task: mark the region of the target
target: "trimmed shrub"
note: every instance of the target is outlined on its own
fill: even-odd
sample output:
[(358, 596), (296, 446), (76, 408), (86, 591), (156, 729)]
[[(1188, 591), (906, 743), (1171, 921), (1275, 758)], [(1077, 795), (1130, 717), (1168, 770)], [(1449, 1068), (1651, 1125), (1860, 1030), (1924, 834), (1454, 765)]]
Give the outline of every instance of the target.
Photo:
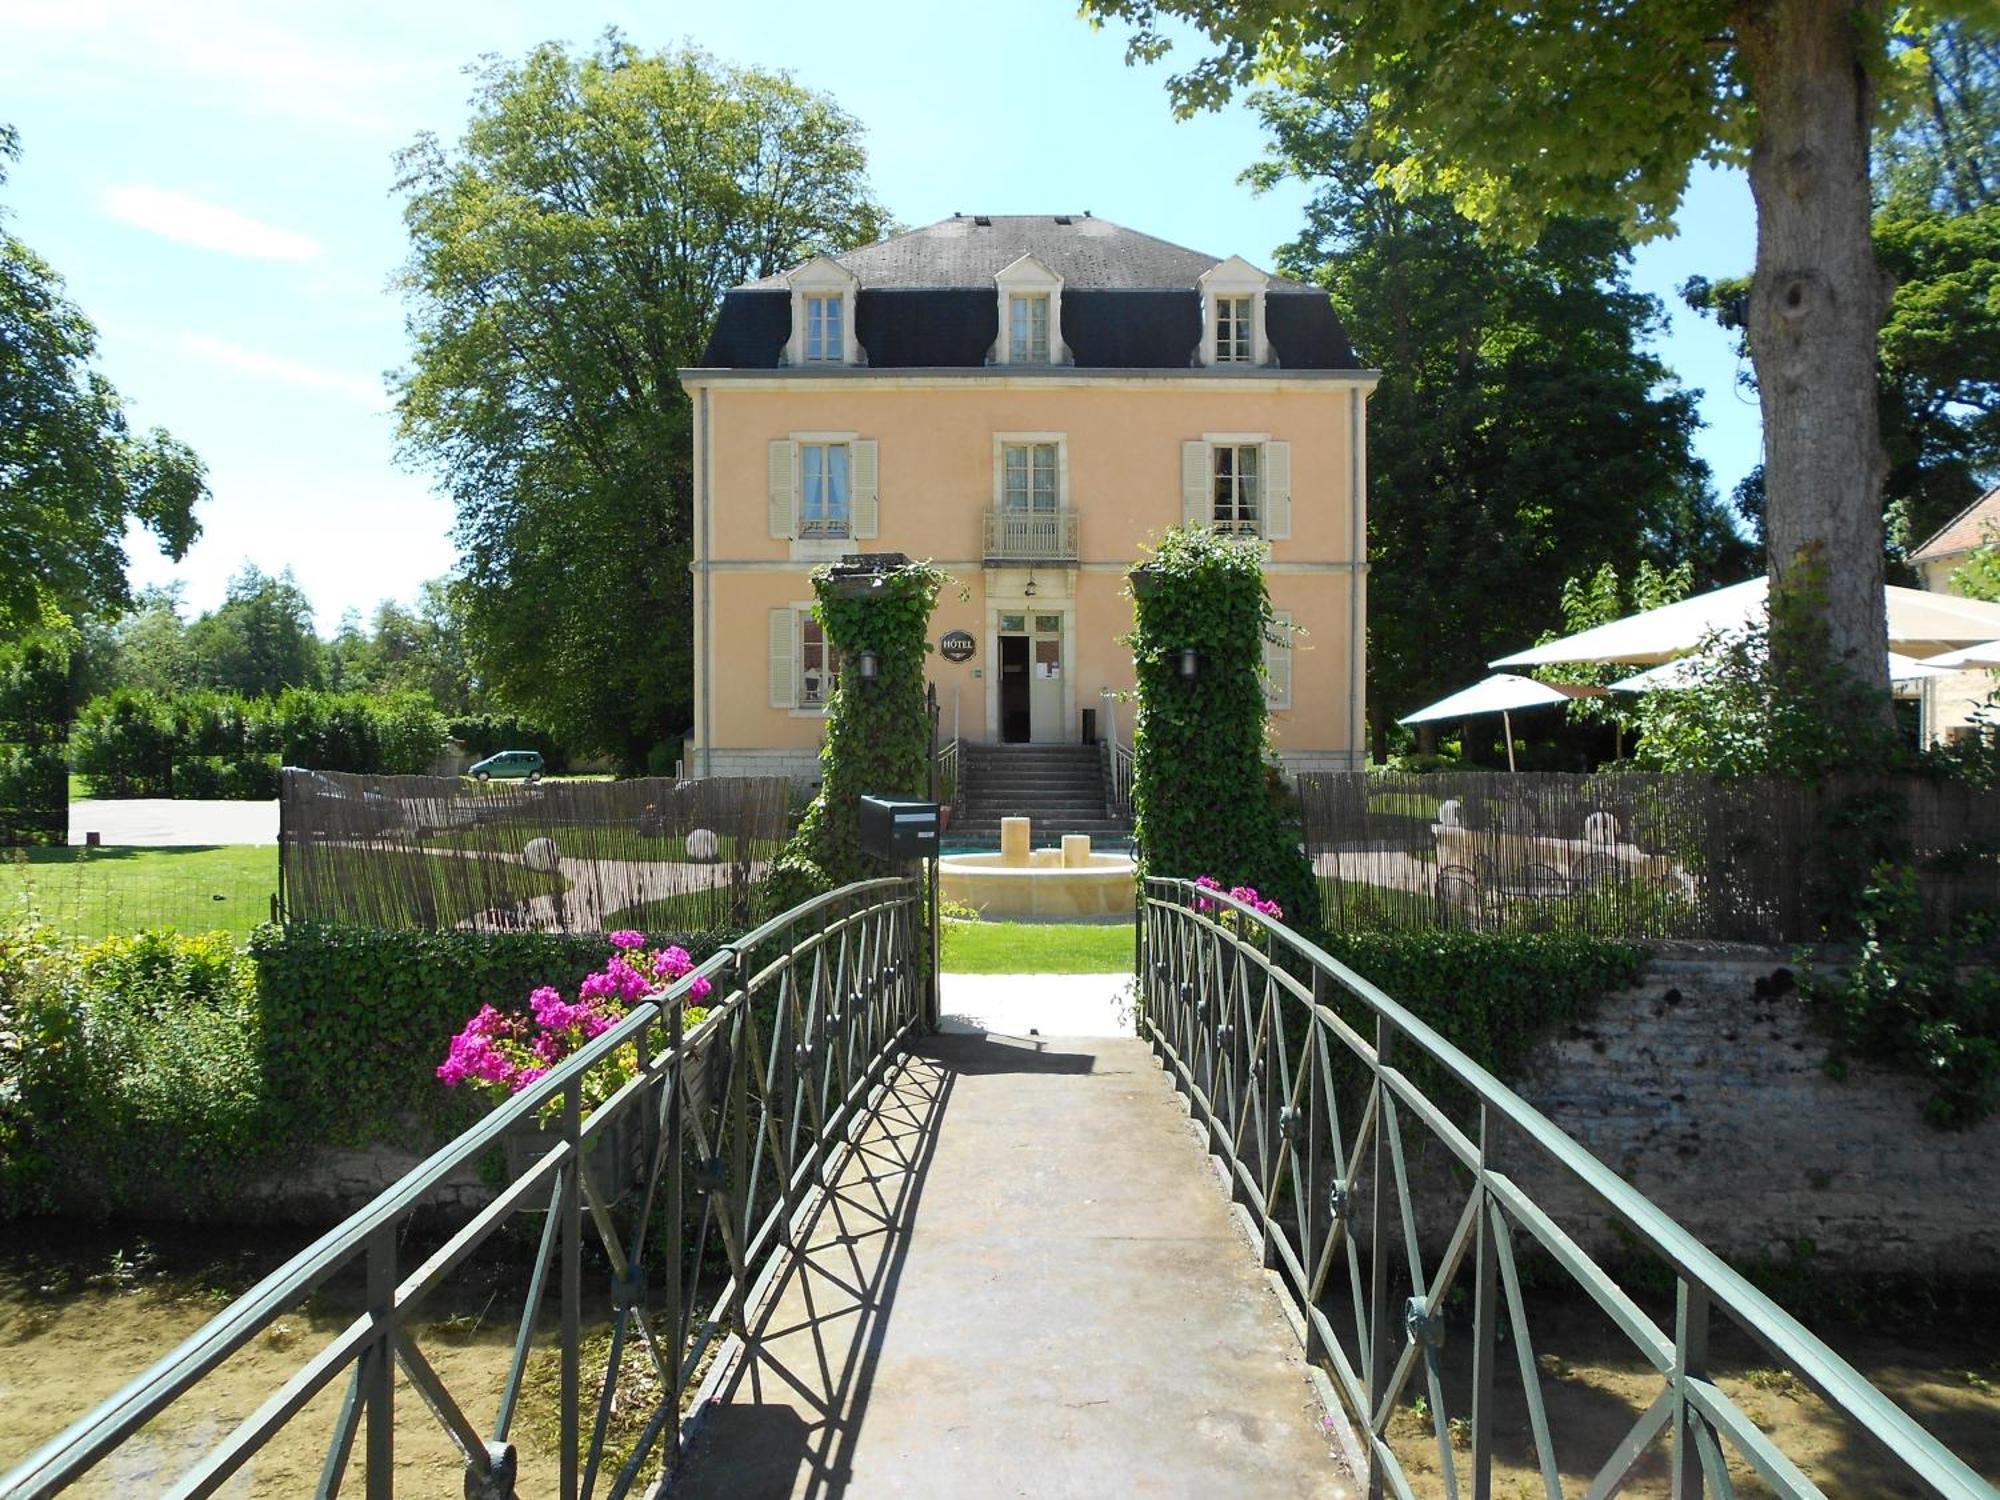
[[(1327, 934), (1320, 941), (1326, 952), (1387, 993), (1509, 1086), (1516, 1083), (1533, 1048), (1554, 1029), (1578, 1019), (1600, 995), (1636, 984), (1646, 969), (1646, 948), (1578, 933), (1479, 933), (1460, 931), (1349, 931)], [(1431, 1066), (1410, 1052), (1398, 1064), (1413, 1073)]]
[[(300, 923), (258, 928), (251, 940), (262, 1019), (261, 1055), (271, 1098), (287, 1135), (324, 1142), (360, 1143), (405, 1129), (412, 1115), (442, 1135), (464, 1126), (478, 1111), (441, 1087), (435, 1074), (450, 1039), (482, 1004), (517, 1008), (538, 985), (571, 989), (604, 961), (602, 936), (537, 933), (418, 932)], [(732, 933), (670, 936), (697, 957), (707, 954)]]
[(363, 774), (421, 774), (428, 771), (446, 739), (446, 721), (422, 694), (400, 694), (385, 698), (294, 689), (271, 701), (200, 690), (168, 697), (121, 688), (86, 705), (70, 738), (73, 761), (97, 796), (264, 799), (277, 797), (280, 764)]

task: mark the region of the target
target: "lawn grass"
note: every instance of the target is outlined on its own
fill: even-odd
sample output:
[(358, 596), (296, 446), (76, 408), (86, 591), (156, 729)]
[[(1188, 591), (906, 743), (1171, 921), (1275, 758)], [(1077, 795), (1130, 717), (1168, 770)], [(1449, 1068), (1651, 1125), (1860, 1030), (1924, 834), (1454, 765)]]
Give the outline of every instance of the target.
[(945, 921), (941, 961), (944, 972), (987, 974), (1004, 973), (1131, 973), (1134, 955), (1133, 927), (1129, 922), (1106, 924), (1048, 924)]
[(167, 924), (188, 932), (220, 930), (245, 940), (255, 925), (268, 919), (277, 881), (277, 848), (268, 844), (180, 848), (76, 847), (8, 851), (0, 860), (0, 921), (31, 911), (60, 932), (87, 940)]

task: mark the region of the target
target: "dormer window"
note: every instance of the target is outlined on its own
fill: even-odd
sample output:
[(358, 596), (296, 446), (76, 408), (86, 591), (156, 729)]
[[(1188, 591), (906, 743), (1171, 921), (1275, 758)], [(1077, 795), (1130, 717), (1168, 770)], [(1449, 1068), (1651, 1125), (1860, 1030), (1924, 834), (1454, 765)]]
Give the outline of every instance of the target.
[(845, 362), (843, 305), (844, 295), (835, 294), (808, 294), (803, 297), (806, 325), (804, 363)]
[(785, 364), (799, 366), (837, 366), (863, 363), (862, 354), (854, 334), (854, 304), (859, 287), (857, 278), (837, 262), (821, 256), (794, 271), (786, 278), (792, 293), (791, 335), (785, 349)]
[(1253, 367), (1267, 364), (1271, 360), (1265, 332), (1265, 305), (1269, 276), (1237, 256), (1214, 266), (1199, 279), (1203, 309), (1203, 333), (1197, 362), (1206, 366)]
[(1009, 339), (1011, 362), (1049, 363), (1049, 297), (1045, 294), (1012, 293), (1009, 297)]
[(1217, 363), (1249, 363), (1253, 361), (1254, 298), (1249, 296), (1219, 296), (1216, 301), (1217, 314), (1215, 359)]
[(990, 359), (996, 364), (1060, 365), (1070, 363), (1070, 355), (1061, 338), (1061, 299), (1063, 283), (1061, 276), (1033, 255), (1023, 255), (995, 275), (998, 302), (999, 335)]

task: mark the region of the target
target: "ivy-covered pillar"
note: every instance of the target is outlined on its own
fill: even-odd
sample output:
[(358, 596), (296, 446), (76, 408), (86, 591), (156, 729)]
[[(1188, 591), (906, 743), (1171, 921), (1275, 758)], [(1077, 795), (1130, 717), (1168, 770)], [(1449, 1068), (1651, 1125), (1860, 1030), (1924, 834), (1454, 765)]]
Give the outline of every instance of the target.
[[(828, 705), (821, 755), (822, 783), (818, 793), (766, 881), (766, 910), (775, 913), (850, 881), (889, 873), (879, 861), (863, 854), (859, 842), (859, 800), (862, 794), (924, 796), (929, 788), (930, 728), (925, 693), (925, 656), (929, 650), (928, 625), (945, 575), (929, 564), (913, 562), (899, 553), (851, 555), (814, 573), (815, 616), (838, 660), (839, 672)], [(864, 656), (873, 674), (864, 676)]]
[(1143, 876), (1214, 877), (1226, 888), (1245, 884), (1282, 904), (1287, 924), (1310, 931), (1319, 923), (1315, 876), (1267, 775), (1268, 726), (1263, 664), (1265, 639), (1275, 623), (1264, 581), (1262, 543), (1188, 526), (1165, 533), (1149, 561), (1130, 575), (1136, 616), (1132, 644), (1138, 692), (1134, 750), (1133, 810)]

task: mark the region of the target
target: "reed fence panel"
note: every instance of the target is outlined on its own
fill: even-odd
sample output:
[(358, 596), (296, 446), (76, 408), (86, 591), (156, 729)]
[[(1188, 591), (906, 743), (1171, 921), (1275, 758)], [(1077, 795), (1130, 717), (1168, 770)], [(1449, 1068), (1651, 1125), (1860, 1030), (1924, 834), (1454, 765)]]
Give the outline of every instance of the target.
[(689, 933), (749, 925), (757, 885), (787, 836), (790, 789), (784, 778), (647, 779), (611, 782), (471, 783), (444, 777), (351, 775), (286, 769), (281, 780), (280, 893), (286, 918), (410, 930), (534, 930), (590, 933), (632, 927), (656, 933)]
[(1326, 919), (1332, 926), (1572, 930), (1629, 938), (1703, 938), (1777, 943), (1813, 941), (1841, 933), (1874, 857), (1887, 850), (1914, 869), (1928, 924), (1939, 931), (1971, 912), (2000, 909), (2000, 794), (1919, 779), (1848, 778), (1817, 785), (1638, 773), (1600, 775), (1465, 773), (1323, 773), (1299, 778), (1306, 846), (1320, 878)]

